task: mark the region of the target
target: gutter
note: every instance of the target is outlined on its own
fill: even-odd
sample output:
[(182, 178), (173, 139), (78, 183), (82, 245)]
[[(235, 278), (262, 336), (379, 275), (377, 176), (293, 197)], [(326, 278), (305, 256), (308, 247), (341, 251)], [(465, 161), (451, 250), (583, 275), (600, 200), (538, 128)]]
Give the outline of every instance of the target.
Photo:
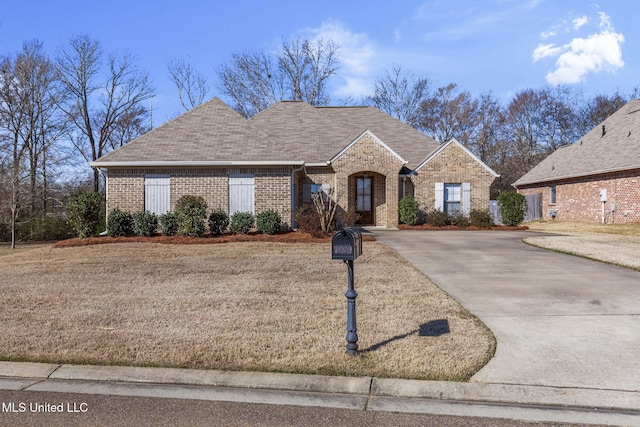
[(97, 161), (88, 163), (92, 167), (100, 168), (119, 167), (192, 167), (215, 166), (300, 166), (304, 165), (304, 161), (141, 161)]
[(521, 182), (517, 181), (511, 185), (517, 188), (523, 186), (548, 183), (553, 182), (565, 180), (575, 179), (589, 177), (597, 175), (605, 175), (605, 174), (621, 172), (637, 170), (640, 169), (640, 165), (634, 165), (630, 166), (627, 166), (605, 170), (594, 171), (582, 174), (578, 174), (561, 176), (557, 177), (549, 178), (542, 180)]

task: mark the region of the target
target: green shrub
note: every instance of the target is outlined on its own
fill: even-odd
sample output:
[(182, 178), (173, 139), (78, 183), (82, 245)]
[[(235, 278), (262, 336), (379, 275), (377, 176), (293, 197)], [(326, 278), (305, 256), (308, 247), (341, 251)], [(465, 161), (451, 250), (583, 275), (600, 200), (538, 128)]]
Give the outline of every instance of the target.
[(158, 219), (156, 215), (148, 211), (141, 211), (133, 214), (133, 229), (134, 233), (138, 236), (149, 237), (155, 235), (158, 224)]
[(254, 225), (254, 215), (250, 212), (236, 212), (231, 216), (230, 227), (232, 234), (247, 234)]
[(204, 199), (200, 196), (184, 195), (176, 203), (175, 213), (177, 224), (177, 234), (187, 236), (199, 237), (203, 235), (205, 230), (205, 224), (207, 204)]
[(417, 201), (414, 197), (410, 196), (405, 196), (400, 199), (398, 207), (399, 211), (399, 216), (400, 222), (411, 226), (415, 225), (418, 221), (419, 206)]
[(101, 222), (104, 218), (104, 198), (101, 192), (82, 192), (71, 199), (66, 205), (67, 221), (79, 238), (85, 238), (96, 234)]
[(229, 217), (227, 213), (221, 210), (216, 210), (211, 213), (208, 219), (209, 230), (212, 235), (220, 235), (224, 233), (229, 225)]
[(525, 196), (516, 192), (501, 192), (497, 199), (498, 204), (500, 208), (503, 223), (508, 226), (518, 226), (524, 219), (527, 208), (527, 205)]
[(469, 219), (470, 225), (474, 226), (478, 228), (482, 228), (487, 229), (493, 227), (493, 222), (489, 210), (482, 210), (472, 209), (470, 212)]
[(107, 231), (108, 235), (112, 237), (129, 236), (134, 234), (134, 227), (133, 216), (128, 212), (120, 210), (116, 208), (109, 215), (107, 221)]
[(470, 223), (469, 218), (465, 216), (461, 213), (457, 213), (457, 214), (450, 216), (450, 221), (451, 225), (461, 228), (466, 228), (468, 227)]
[(172, 212), (167, 212), (159, 216), (159, 220), (160, 228), (163, 234), (167, 236), (174, 236), (177, 232), (178, 226), (175, 214)]
[(281, 226), (281, 218), (278, 212), (272, 210), (268, 210), (257, 214), (255, 218), (258, 231), (265, 234), (273, 235), (280, 230)]
[(428, 211), (426, 219), (427, 224), (439, 227), (443, 227), (451, 224), (451, 219), (449, 215), (445, 212), (438, 210), (433, 210), (429, 212)]
[(315, 207), (311, 204), (304, 204), (297, 209), (295, 217), (299, 231), (311, 234), (318, 237), (321, 233), (321, 225), (319, 216)]

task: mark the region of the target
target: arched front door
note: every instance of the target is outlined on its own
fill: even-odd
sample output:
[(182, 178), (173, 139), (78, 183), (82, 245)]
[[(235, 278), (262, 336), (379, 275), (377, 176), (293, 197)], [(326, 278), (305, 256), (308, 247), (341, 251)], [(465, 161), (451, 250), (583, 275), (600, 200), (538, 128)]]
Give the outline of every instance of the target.
[(375, 224), (373, 207), (374, 193), (373, 176), (369, 175), (356, 176), (356, 213), (360, 216), (356, 224), (371, 225)]

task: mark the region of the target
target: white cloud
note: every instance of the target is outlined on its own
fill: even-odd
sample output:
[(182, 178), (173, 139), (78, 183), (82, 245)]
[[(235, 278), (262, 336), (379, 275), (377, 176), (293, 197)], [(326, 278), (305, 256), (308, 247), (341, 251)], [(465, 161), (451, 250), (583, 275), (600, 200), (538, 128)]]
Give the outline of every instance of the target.
[(562, 51), (563, 47), (557, 47), (553, 44), (549, 44), (545, 45), (540, 44), (533, 52), (533, 61), (536, 62), (541, 59), (552, 56), (556, 56)]
[(365, 33), (354, 33), (341, 22), (337, 21), (325, 21), (319, 28), (306, 30), (315, 39), (331, 40), (339, 45), (339, 57), (342, 67), (339, 74), (344, 81), (336, 88), (336, 95), (342, 97), (362, 97), (370, 95), (375, 72), (377, 72), (376, 49), (373, 43)]
[(545, 39), (556, 36), (557, 34), (557, 32), (552, 30), (547, 32), (542, 32), (540, 35), (541, 38), (544, 39)]
[[(579, 37), (575, 38), (565, 45), (557, 46), (553, 44), (539, 45), (534, 51), (532, 56), (534, 62), (544, 58), (557, 56), (556, 69), (546, 75), (547, 82), (554, 85), (580, 83), (589, 73), (596, 73), (604, 71), (613, 72), (624, 66), (621, 45), (624, 41), (624, 35), (615, 32), (611, 24), (610, 19), (605, 13), (600, 12), (599, 32), (584, 38)], [(588, 22), (588, 17), (574, 19), (573, 25), (576, 30)]]
[(589, 22), (589, 19), (586, 15), (581, 17), (576, 18), (572, 21), (573, 27), (574, 30), (578, 30)]

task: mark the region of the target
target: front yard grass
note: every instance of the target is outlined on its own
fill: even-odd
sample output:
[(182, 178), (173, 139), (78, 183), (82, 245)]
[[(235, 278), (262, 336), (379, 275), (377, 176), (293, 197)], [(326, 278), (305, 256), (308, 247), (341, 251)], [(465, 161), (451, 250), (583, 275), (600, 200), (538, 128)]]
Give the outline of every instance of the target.
[(364, 242), (363, 255), (355, 261), (355, 285), (357, 292), (357, 321), (360, 356), (345, 355), (347, 270), (343, 262), (330, 260), (330, 243), (291, 243), (247, 242), (210, 245), (167, 245), (150, 243), (125, 243), (65, 248), (48, 247), (0, 257), (2, 279), (0, 359), (63, 363), (179, 367), (230, 370), (254, 370), (338, 375), (412, 378), (438, 380), (467, 380), (490, 360), (495, 350), (495, 340), (488, 328), (387, 246), (377, 242)]
[(523, 223), (533, 231), (539, 231), (551, 233), (570, 234), (609, 234), (631, 236), (640, 236), (640, 223), (631, 223), (627, 224), (623, 223), (612, 223), (603, 224), (599, 222), (589, 222), (567, 221), (553, 220), (551, 221), (534, 221)]

